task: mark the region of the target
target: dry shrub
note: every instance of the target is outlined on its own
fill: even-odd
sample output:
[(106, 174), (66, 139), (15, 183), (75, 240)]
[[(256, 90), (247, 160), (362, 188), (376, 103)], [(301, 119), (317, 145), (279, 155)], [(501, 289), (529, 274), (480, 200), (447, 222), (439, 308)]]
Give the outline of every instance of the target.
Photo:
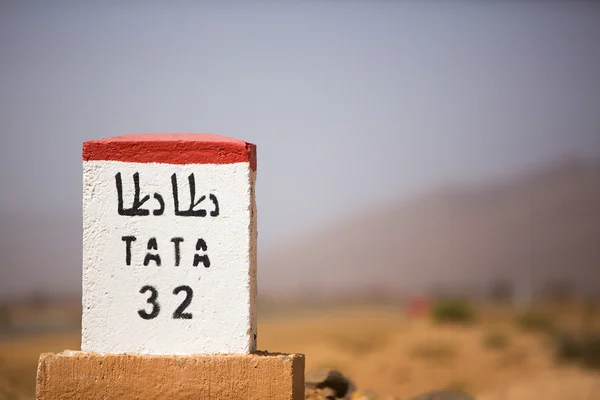
[(455, 391), (467, 393), (470, 392), (470, 386), (468, 382), (463, 380), (457, 380), (450, 382), (446, 387), (446, 389), (449, 389)]
[(475, 318), (475, 313), (471, 305), (467, 301), (461, 300), (439, 300), (434, 306), (432, 310), (432, 317), (435, 322), (442, 323), (450, 323), (465, 324), (472, 323)]
[(372, 326), (370, 327), (361, 327), (363, 328), (335, 332), (328, 335), (330, 341), (331, 341), (342, 350), (353, 353), (357, 355), (364, 355), (385, 347), (389, 342), (389, 337), (390, 333), (388, 328), (376, 326)]
[(432, 360), (446, 360), (454, 358), (457, 354), (456, 347), (453, 343), (437, 340), (439, 341), (428, 341), (419, 343), (412, 347), (410, 351), (410, 356), (417, 358)]
[(559, 363), (563, 363), (570, 362), (577, 360), (581, 355), (581, 348), (580, 344), (576, 338), (572, 335), (568, 333), (561, 333), (556, 336), (555, 351), (555, 358)]
[(516, 325), (521, 329), (525, 331), (541, 333), (553, 333), (555, 329), (555, 324), (553, 318), (549, 315), (543, 312), (530, 310), (519, 314), (515, 320)]
[(565, 333), (560, 333), (557, 337), (555, 352), (555, 359), (559, 362), (563, 363), (572, 362), (577, 362), (587, 368), (596, 369), (600, 369), (600, 333), (594, 332), (592, 333), (586, 333), (582, 335), (576, 336)]
[(509, 338), (507, 334), (503, 332), (497, 331), (492, 331), (485, 334), (483, 338), (482, 343), (483, 347), (488, 349), (497, 350), (506, 348), (509, 344)]
[(586, 368), (600, 369), (600, 334), (596, 333), (592, 334), (589, 334), (584, 337), (582, 349), (582, 363)]
[(342, 349), (358, 355), (367, 354), (383, 347), (387, 344), (387, 335), (381, 334), (381, 335), (343, 334), (338, 334), (331, 337), (332, 340)]
[(0, 305), (0, 330), (4, 328), (10, 328), (12, 323), (12, 315), (11, 311), (9, 307), (4, 305)]

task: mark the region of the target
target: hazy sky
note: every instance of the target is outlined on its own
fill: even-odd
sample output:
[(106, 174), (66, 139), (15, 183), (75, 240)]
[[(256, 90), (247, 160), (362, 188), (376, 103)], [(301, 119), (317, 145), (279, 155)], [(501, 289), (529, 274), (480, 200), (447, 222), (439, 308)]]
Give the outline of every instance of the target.
[[(261, 252), (333, 217), (449, 182), (483, 180), (569, 156), (600, 157), (600, 2), (493, 2), (291, 1), (232, 2), (19, 1), (0, 1), (0, 209), (14, 221), (33, 222), (38, 214), (78, 221), (81, 210), (81, 145), (84, 140), (135, 132), (213, 132), (246, 140), (258, 144), (258, 203)], [(4, 252), (12, 251), (6, 240), (13, 228), (4, 222), (0, 232)], [(76, 233), (63, 239), (71, 241), (67, 251), (80, 252), (80, 238)], [(14, 266), (19, 264), (19, 255), (9, 254)]]

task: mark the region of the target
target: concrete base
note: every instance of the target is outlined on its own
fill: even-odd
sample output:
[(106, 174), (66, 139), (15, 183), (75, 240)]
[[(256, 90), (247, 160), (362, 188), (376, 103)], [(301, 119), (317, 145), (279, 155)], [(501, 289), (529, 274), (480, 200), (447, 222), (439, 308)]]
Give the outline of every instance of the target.
[(261, 353), (237, 355), (203, 355), (171, 356), (120, 354), (107, 354), (67, 351), (59, 354), (45, 353), (40, 356), (37, 374), (36, 400), (69, 399), (173, 399), (239, 399), (304, 400), (304, 354), (279, 354)]

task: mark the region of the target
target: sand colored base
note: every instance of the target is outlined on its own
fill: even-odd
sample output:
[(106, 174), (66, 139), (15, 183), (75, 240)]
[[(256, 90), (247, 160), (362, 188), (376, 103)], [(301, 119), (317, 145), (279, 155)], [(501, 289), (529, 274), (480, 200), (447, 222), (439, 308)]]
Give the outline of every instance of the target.
[(275, 354), (263, 353), (239, 355), (198, 355), (176, 356), (140, 355), (115, 355), (69, 351), (58, 354), (45, 353), (40, 356), (37, 375), (36, 400), (69, 399), (173, 399), (264, 399), (299, 400), (304, 399), (304, 354)]

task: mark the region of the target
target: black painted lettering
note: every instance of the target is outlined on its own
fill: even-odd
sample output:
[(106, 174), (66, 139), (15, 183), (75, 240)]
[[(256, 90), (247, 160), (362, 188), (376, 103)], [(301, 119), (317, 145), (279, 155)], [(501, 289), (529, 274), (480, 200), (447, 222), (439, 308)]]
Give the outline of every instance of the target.
[[(190, 205), (188, 210), (180, 210), (178, 185), (176, 173), (171, 176), (174, 205), (175, 211), (175, 215), (180, 216), (189, 216), (204, 217), (208, 214), (205, 209), (193, 210), (201, 203), (206, 199), (205, 195), (201, 196), (196, 202), (195, 198), (196, 194), (195, 178), (193, 173), (188, 176), (188, 180), (190, 193)], [(217, 206), (217, 212), (218, 210), (218, 204)]]
[[(131, 208), (124, 208), (124, 204), (122, 182), (122, 177), (120, 172), (115, 175), (115, 177), (118, 199), (118, 211), (119, 215), (132, 216), (145, 216), (149, 215), (149, 210), (140, 207), (150, 199), (149, 195), (144, 196), (140, 201), (140, 181), (138, 172), (134, 173), (133, 177), (134, 185), (134, 200)], [(165, 205), (164, 201), (161, 195), (157, 193), (154, 193), (154, 198), (159, 202), (159, 208), (153, 210), (153, 215), (161, 215), (164, 213)]]
[(134, 184), (134, 199), (132, 207), (127, 209), (124, 208), (123, 200), (123, 196), (122, 181), (121, 173), (120, 172), (115, 175), (116, 185), (118, 197), (118, 211), (119, 215), (132, 216), (142, 216), (149, 215), (149, 210), (140, 207), (151, 197), (148, 195), (144, 196), (140, 201), (140, 192), (139, 173), (135, 172), (133, 176)]
[(137, 310), (140, 317), (147, 320), (155, 318), (159, 314), (160, 310), (160, 306), (157, 301), (158, 293), (154, 286), (146, 285), (141, 288), (139, 293), (143, 294), (148, 291), (151, 291), (151, 296), (147, 299), (147, 303), (152, 305), (152, 309), (149, 314), (145, 309)]
[(121, 239), (126, 242), (126, 264), (127, 266), (131, 265), (131, 243), (136, 240), (136, 236), (123, 236)]
[(183, 312), (191, 303), (193, 297), (193, 293), (192, 289), (188, 286), (183, 285), (177, 287), (173, 290), (173, 294), (177, 295), (182, 291), (186, 291), (186, 296), (184, 300), (177, 309), (173, 312), (173, 319), (192, 319), (192, 314)]
[(180, 243), (184, 241), (185, 240), (181, 237), (175, 237), (170, 240), (174, 243), (175, 259), (175, 266), (179, 266), (180, 264), (181, 257), (180, 252)]
[(210, 214), (211, 216), (215, 217), (219, 215), (219, 204), (217, 198), (214, 194), (210, 194), (209, 197), (209, 198), (213, 203), (215, 207), (215, 210), (211, 211)]
[(154, 197), (159, 203), (159, 209), (157, 209), (153, 210), (153, 215), (158, 216), (158, 215), (162, 215), (164, 213), (165, 205), (163, 198), (160, 194), (156, 193), (154, 193)]
[[(202, 262), (205, 268), (211, 267), (210, 266), (210, 261), (208, 255), (206, 254), (200, 256), (199, 254), (195, 254), (194, 257), (193, 266), (197, 268), (198, 264)], [(196, 250), (198, 251), (202, 250), (203, 251), (207, 251), (207, 246), (206, 242), (202, 239), (198, 239), (196, 245)]]
[[(161, 266), (161, 259), (159, 254), (152, 254), (149, 252), (145, 255), (144, 262), (144, 266), (145, 266), (149, 265), (150, 261), (154, 261), (155, 262), (157, 266)], [(152, 238), (148, 240), (147, 249), (149, 250), (158, 250), (158, 248), (156, 238)]]

